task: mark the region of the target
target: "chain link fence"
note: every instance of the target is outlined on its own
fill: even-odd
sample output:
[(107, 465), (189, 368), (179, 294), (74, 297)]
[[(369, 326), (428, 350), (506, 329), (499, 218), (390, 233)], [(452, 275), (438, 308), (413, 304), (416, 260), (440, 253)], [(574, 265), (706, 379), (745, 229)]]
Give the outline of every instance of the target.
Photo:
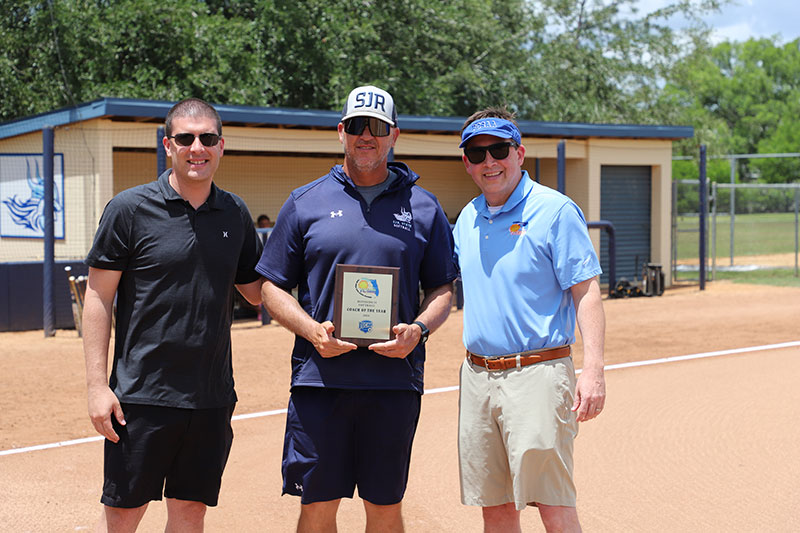
[[(800, 184), (732, 184), (709, 182), (706, 230), (708, 255), (706, 266), (714, 280), (717, 270), (751, 270), (765, 268), (794, 268), (795, 277), (799, 275), (800, 241)], [(675, 180), (673, 184), (672, 263), (673, 281), (697, 281), (699, 268), (699, 182), (695, 180)]]

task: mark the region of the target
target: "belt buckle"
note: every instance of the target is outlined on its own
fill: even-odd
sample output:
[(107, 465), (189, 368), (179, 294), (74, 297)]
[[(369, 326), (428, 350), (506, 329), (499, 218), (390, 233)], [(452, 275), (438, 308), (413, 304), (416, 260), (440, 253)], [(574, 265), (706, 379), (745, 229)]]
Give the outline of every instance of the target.
[(496, 363), (500, 363), (500, 358), (485, 358), (485, 367), (488, 371), (493, 372), (503, 370), (502, 364), (494, 364)]
[[(486, 364), (486, 369), (492, 372), (499, 371), (503, 371), (514, 367), (506, 367), (505, 362), (508, 358), (508, 356), (504, 356), (500, 357), (488, 359), (485, 360)], [(519, 355), (516, 355), (516, 367), (519, 368), (520, 364)], [(494, 368), (490, 367), (494, 363)]]

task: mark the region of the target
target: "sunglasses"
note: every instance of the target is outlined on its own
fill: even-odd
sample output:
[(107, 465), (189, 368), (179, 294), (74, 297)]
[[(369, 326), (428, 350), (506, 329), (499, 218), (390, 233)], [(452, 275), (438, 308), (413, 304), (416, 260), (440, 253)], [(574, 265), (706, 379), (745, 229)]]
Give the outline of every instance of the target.
[(177, 144), (181, 146), (188, 147), (194, 143), (195, 137), (199, 137), (200, 141), (203, 146), (209, 147), (217, 145), (221, 137), (220, 135), (212, 133), (203, 133), (196, 136), (191, 133), (180, 133), (172, 136), (168, 136), (168, 138), (174, 139)]
[(509, 148), (517, 146), (513, 143), (509, 142), (502, 142), (486, 146), (466, 148), (463, 153), (471, 163), (476, 164), (485, 161), (487, 150), (495, 160), (502, 160), (509, 156)]
[(348, 119), (343, 122), (345, 133), (352, 135), (361, 135), (367, 126), (373, 137), (382, 137), (390, 135), (391, 125), (380, 119), (372, 117), (354, 117)]

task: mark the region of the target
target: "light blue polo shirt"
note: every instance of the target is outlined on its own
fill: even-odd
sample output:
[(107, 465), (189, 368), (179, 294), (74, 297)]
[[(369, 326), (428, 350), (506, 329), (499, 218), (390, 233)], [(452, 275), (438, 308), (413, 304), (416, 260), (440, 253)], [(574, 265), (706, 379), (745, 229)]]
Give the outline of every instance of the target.
[(460, 268), (465, 300), (463, 342), (468, 350), (479, 355), (494, 356), (570, 344), (575, 341), (575, 310), (570, 288), (601, 273), (599, 262), (590, 239), (584, 216), (576, 204), (565, 195), (536, 183), (523, 171), (522, 179), (500, 211), (491, 216), (483, 194), (472, 200), (461, 212), (454, 228), (455, 252)]

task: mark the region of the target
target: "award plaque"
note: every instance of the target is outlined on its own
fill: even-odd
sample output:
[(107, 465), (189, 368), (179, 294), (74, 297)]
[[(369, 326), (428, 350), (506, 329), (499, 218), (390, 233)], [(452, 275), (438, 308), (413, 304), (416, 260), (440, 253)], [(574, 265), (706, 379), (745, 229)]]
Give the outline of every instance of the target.
[(374, 343), (388, 341), (395, 337), (392, 327), (397, 324), (399, 267), (386, 267), (337, 264), (335, 273), (334, 336), (342, 340), (364, 347)]

